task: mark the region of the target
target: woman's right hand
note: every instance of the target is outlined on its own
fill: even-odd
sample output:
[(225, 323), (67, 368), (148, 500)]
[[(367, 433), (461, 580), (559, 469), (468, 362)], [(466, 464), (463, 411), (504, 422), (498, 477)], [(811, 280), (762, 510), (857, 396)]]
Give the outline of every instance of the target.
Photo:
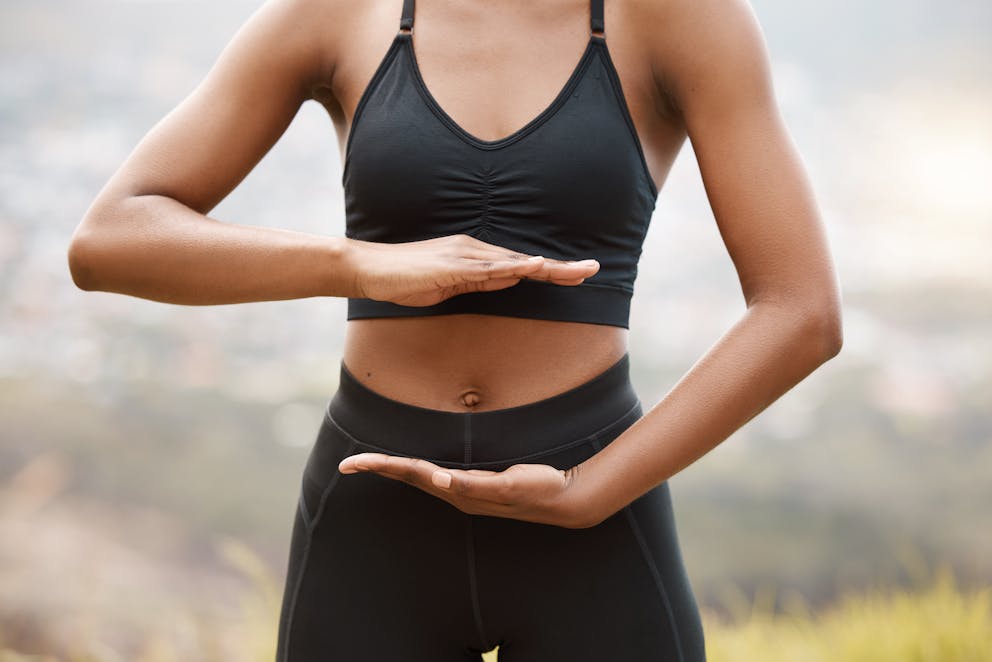
[(430, 306), (462, 293), (496, 290), (513, 286), (524, 278), (542, 280), (561, 285), (577, 285), (600, 270), (596, 259), (570, 262), (522, 253), (482, 241), (465, 234), (456, 234), (419, 241), (400, 243), (379, 243), (351, 239), (355, 263), (355, 285), (361, 297), (409, 306)]

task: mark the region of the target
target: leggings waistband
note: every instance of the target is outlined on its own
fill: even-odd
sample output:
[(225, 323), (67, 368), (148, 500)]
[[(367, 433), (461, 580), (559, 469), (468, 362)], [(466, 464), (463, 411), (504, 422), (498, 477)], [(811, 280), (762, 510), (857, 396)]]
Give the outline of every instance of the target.
[(584, 442), (609, 433), (614, 426), (628, 421), (630, 416), (641, 415), (640, 402), (629, 377), (629, 352), (625, 354), (612, 366), (578, 386), (544, 399), (508, 408), (475, 412), (457, 412), (426, 408), (392, 399), (363, 385), (341, 361), (339, 386), (326, 408), (326, 418), (368, 450), (378, 449), (391, 454), (423, 458), (453, 466), (494, 464), (520, 460)]

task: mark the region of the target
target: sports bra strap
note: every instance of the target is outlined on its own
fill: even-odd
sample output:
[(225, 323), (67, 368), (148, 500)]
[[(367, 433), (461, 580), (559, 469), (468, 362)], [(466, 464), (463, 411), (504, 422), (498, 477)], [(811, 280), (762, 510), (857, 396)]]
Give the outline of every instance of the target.
[(590, 0), (591, 30), (593, 32), (605, 33), (604, 10), (604, 0)]
[(400, 30), (408, 29), (412, 31), (414, 18), (414, 10), (415, 0), (404, 0), (402, 11), (402, 15), (400, 23)]

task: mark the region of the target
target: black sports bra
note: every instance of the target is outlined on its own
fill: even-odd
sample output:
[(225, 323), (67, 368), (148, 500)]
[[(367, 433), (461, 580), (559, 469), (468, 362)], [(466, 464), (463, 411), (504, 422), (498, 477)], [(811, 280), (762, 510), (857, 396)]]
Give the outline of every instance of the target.
[(460, 233), (517, 251), (562, 260), (597, 259), (601, 269), (576, 287), (525, 278), (505, 289), (460, 294), (432, 306), (407, 306), (364, 298), (348, 298), (347, 319), (470, 313), (612, 325), (628, 328), (629, 312), (642, 246), (659, 194), (650, 174), (604, 35), (603, 0), (590, 0), (591, 29), (589, 41), (577, 65), (550, 105), (520, 129), (498, 140), (482, 140), (468, 133), (442, 109), (425, 84), (416, 59), (412, 36), (415, 0), (404, 0), (400, 28), (359, 100), (346, 146), (342, 178), (346, 211), (346, 237), (372, 242), (393, 243), (416, 241)]

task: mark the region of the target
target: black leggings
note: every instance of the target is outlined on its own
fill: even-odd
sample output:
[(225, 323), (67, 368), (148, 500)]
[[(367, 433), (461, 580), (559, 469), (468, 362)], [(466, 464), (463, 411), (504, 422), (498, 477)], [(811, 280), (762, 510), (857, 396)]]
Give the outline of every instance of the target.
[(390, 399), (360, 383), (341, 362), (340, 385), (332, 397), (304, 471), (294, 525), (279, 629), (277, 662), (479, 662), (482, 653), (499, 645), (499, 662), (698, 662), (705, 659), (702, 623), (681, 556), (667, 480), (595, 527), (574, 529), (491, 516), (471, 515), (409, 484), (372, 473), (341, 474), (336, 467), (345, 456), (368, 451), (425, 458), (443, 467), (502, 470), (516, 463), (543, 463), (565, 470), (591, 457), (642, 416), (642, 407), (629, 379), (629, 353), (611, 367), (578, 387), (539, 401), (505, 409), (462, 413), (425, 408)]

